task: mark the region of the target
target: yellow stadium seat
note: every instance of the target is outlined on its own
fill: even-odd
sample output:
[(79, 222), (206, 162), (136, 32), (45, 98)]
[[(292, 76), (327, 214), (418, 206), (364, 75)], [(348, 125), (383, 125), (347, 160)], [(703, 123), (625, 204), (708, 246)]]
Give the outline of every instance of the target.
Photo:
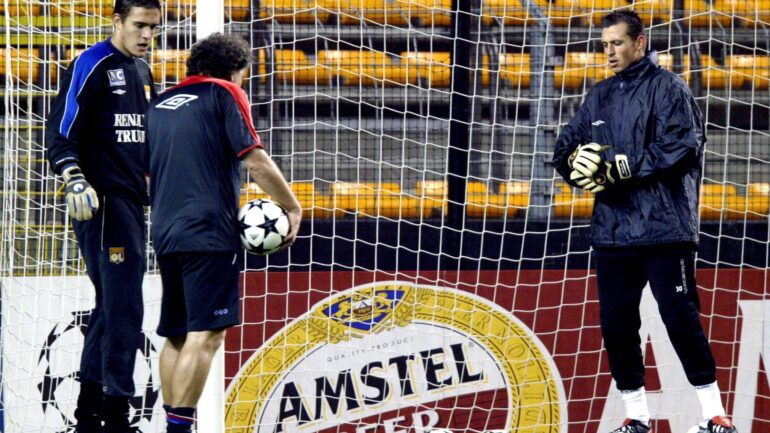
[(416, 84), (419, 82), (425, 83), (433, 87), (449, 87), (451, 78), (451, 57), (449, 52), (418, 52), (410, 51), (401, 53), (401, 62), (399, 66), (394, 65), (391, 69), (391, 79), (396, 82), (403, 83)]
[(114, 11), (114, 0), (52, 0), (50, 10), (52, 15), (65, 16), (72, 14), (76, 16), (90, 15), (94, 16), (111, 17)]
[(395, 0), (395, 4), (401, 11), (401, 15), (407, 17), (408, 21), (416, 25), (425, 26), (442, 26), (447, 27), (452, 25), (452, 0)]
[(727, 67), (731, 70), (733, 75), (738, 75), (744, 77), (745, 81), (753, 84), (754, 90), (764, 90), (768, 89), (770, 82), (770, 56), (736, 55), (727, 57)]
[(770, 24), (770, 0), (736, 0), (736, 14), (739, 18), (738, 25), (742, 24), (746, 26), (746, 27), (765, 26)]
[(164, 50), (160, 49), (154, 49), (151, 56), (152, 70), (153, 77), (156, 82), (165, 81), (180, 82), (185, 78), (187, 70), (185, 62), (189, 56), (189, 50), (168, 49)]
[(271, 68), (275, 75), (276, 80), (283, 83), (310, 84), (315, 84), (328, 85), (332, 76), (331, 69), (328, 67), (317, 66), (311, 63), (304, 52), (299, 50), (273, 50), (274, 62)]
[[(674, 71), (674, 58), (673, 54), (667, 53), (658, 53), (657, 57), (659, 65), (669, 70)], [(681, 58), (682, 64), (682, 69), (681, 76), (689, 85), (690, 79), (690, 59), (688, 54), (684, 53)]]
[(704, 183), (701, 188), (700, 207), (700, 216), (704, 219), (719, 219), (723, 217), (730, 219), (744, 219), (747, 215), (747, 206), (746, 197), (738, 195), (734, 185), (720, 184), (708, 184)]
[(507, 214), (508, 217), (514, 217), (517, 208), (507, 205), (506, 196), (489, 191), (486, 184), (482, 182), (468, 182), (466, 189), (466, 216), (470, 218), (500, 218)]
[(386, 53), (377, 51), (359, 50), (322, 50), (318, 52), (317, 57), (319, 64), (327, 68), (333, 77), (339, 77), (343, 80), (344, 84), (351, 85), (373, 85), (377, 83), (384, 83), (391, 68), (391, 59)]
[(558, 218), (590, 218), (592, 214), (594, 198), (593, 194), (579, 188), (573, 188), (564, 182), (558, 182), (554, 187), (553, 201), (554, 211), (554, 216)]
[(433, 208), (424, 206), (422, 200), (402, 193), (398, 184), (394, 183), (361, 183), (337, 182), (331, 186), (333, 207), (348, 213), (355, 213), (365, 216), (379, 216), (393, 218), (403, 218), (428, 217), (432, 216)]
[[(536, 18), (531, 14), (527, 10), (520, 0), (484, 0), (481, 8), (482, 22), (487, 25), (491, 25), (496, 22), (506, 25), (517, 25), (532, 24), (536, 22)], [(582, 10), (578, 5), (577, 0), (535, 0), (535, 2), (549, 19), (552, 24), (562, 26), (569, 25), (576, 17), (580, 17), (580, 13)]]
[(363, 20), (382, 24), (386, 24), (396, 26), (403, 26), (408, 24), (408, 8), (405, 14), (397, 1), (387, 0), (323, 0), (326, 8), (337, 15), (340, 23), (345, 25), (358, 24)]
[(260, 18), (267, 19), (269, 18), (281, 23), (312, 24), (317, 20), (323, 23), (328, 22), (330, 15), (329, 9), (326, 8), (326, 3), (331, 3), (331, 0), (266, 0), (261, 5), (259, 14)]
[[(0, 75), (12, 75), (13, 79), (18, 82), (29, 83), (37, 83), (41, 78), (40, 73), (45, 67), (44, 65), (48, 64), (49, 76), (50, 80), (55, 80), (57, 73), (57, 64), (53, 59), (45, 62), (39, 57), (37, 49), (17, 48), (0, 48)], [(10, 53), (10, 63), (6, 65), (6, 55)]]
[(10, 0), (6, 6), (5, 2), (0, 2), (0, 15), (3, 15), (7, 12), (10, 17), (40, 16), (42, 11), (42, 2), (36, 2), (17, 0)]
[(734, 16), (732, 13), (728, 14), (721, 11), (729, 10), (731, 11), (735, 9), (736, 0), (714, 0), (710, 1), (704, 0), (684, 0), (684, 11), (683, 16), (685, 24), (692, 27), (708, 27), (714, 25), (720, 25), (724, 27), (730, 27)]
[(638, 1), (630, 0), (579, 0), (578, 4), (583, 12), (590, 13), (591, 19), (595, 26), (600, 26), (603, 15), (604, 16), (612, 10), (624, 7), (628, 7), (638, 13), (646, 28), (654, 23), (670, 21), (672, 16), (672, 10), (665, 0), (642, 0)]
[(490, 85), (492, 72), (498, 73), (500, 84), (510, 86), (516, 88), (520, 87), (525, 88), (530, 85), (531, 72), (530, 59), (530, 54), (526, 53), (501, 53), (497, 58), (497, 65), (493, 66), (491, 64), (489, 55), (482, 55), (481, 81), (483, 86)]
[(766, 219), (770, 211), (770, 182), (759, 182), (757, 183), (752, 183), (748, 185), (748, 212), (747, 216), (751, 219)]
[(584, 82), (589, 86), (612, 75), (608, 67), (607, 54), (598, 53), (570, 52), (565, 54), (565, 66), (556, 66), (554, 69), (554, 83), (556, 87), (574, 88), (578, 88), (582, 86)]
[(313, 182), (309, 181), (304, 181), (300, 182), (294, 182), (290, 183), (290, 187), (296, 196), (302, 207), (304, 218), (327, 218), (333, 215), (341, 216), (344, 214), (340, 211), (336, 213), (333, 208), (331, 199), (328, 195), (322, 194), (315, 188)]
[[(187, 18), (196, 16), (196, 10), (197, 0), (170, 0), (166, 5), (169, 15), (181, 20)], [(225, 17), (233, 21), (245, 21), (248, 17), (250, 6), (249, 0), (224, 0), (224, 7)], [(95, 0), (98, 1), (107, 1), (105, 0)]]
[(506, 197), (506, 202), (507, 206), (512, 206), (518, 209), (525, 210), (529, 206), (530, 186), (530, 182), (524, 181), (511, 181), (500, 184), (500, 193)]
[(437, 215), (445, 215), (447, 210), (448, 184), (443, 180), (429, 180), (425, 181), (418, 181), (416, 184), (416, 190), (417, 196), (423, 201), (425, 209), (426, 208), (432, 209), (433, 213)]
[(705, 54), (701, 54), (702, 79), (705, 86), (709, 88), (727, 88), (729, 85), (736, 89), (742, 87), (744, 83), (745, 77), (739, 74), (734, 74), (720, 65), (709, 55)]

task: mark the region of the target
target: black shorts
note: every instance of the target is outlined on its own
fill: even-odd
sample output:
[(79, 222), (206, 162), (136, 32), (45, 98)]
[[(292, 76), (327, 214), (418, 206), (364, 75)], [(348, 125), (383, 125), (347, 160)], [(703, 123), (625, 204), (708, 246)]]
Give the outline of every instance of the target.
[(163, 290), (160, 320), (157, 333), (165, 337), (174, 337), (183, 336), (190, 332), (224, 329), (240, 323), (239, 284), (239, 266), (236, 253), (171, 253), (158, 256)]

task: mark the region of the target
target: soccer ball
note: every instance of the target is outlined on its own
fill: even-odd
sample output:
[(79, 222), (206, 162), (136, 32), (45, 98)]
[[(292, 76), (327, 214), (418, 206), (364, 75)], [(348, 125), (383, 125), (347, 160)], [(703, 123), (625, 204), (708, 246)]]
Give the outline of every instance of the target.
[(242, 206), (238, 214), (238, 218), (240, 225), (240, 237), (243, 248), (248, 252), (263, 255), (268, 255), (278, 250), (283, 244), (285, 236), (289, 233), (290, 225), (287, 213), (281, 206), (269, 199), (258, 199), (248, 202)]

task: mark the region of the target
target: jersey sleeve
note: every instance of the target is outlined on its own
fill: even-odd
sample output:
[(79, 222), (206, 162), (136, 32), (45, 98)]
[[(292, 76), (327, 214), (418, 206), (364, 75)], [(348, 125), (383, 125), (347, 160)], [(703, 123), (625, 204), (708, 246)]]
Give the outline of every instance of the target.
[(99, 57), (82, 55), (73, 61), (66, 72), (58, 95), (53, 102), (48, 118), (46, 127), (48, 159), (54, 171), (60, 174), (62, 167), (70, 163), (78, 163), (77, 142), (89, 116), (89, 101), (94, 101), (94, 97), (100, 87), (99, 74), (94, 73), (99, 64)]
[(250, 108), (244, 90), (236, 86), (232, 86), (227, 88), (230, 98), (224, 98), (224, 113), (226, 133), (233, 151), (237, 154), (239, 159), (253, 149), (263, 147), (259, 136), (254, 129)]

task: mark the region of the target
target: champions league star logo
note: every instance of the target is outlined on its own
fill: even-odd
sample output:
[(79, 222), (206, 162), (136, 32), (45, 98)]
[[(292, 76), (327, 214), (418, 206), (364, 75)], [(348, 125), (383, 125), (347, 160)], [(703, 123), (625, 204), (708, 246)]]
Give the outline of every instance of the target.
[[(47, 422), (56, 429), (56, 433), (74, 433), (74, 410), (79, 384), (77, 380), (81, 350), (91, 311), (78, 311), (72, 313), (74, 318), (68, 323), (59, 322), (48, 334), (38, 358), (38, 366), (43, 376), (37, 387), (41, 394), (42, 410)], [(146, 335), (138, 348), (138, 353), (134, 377), (141, 377), (141, 381), (137, 386), (138, 395), (130, 399), (131, 425), (136, 426), (143, 422), (151, 423), (152, 411), (159, 397), (159, 388), (153, 382), (151, 359), (158, 357), (158, 351)]]

